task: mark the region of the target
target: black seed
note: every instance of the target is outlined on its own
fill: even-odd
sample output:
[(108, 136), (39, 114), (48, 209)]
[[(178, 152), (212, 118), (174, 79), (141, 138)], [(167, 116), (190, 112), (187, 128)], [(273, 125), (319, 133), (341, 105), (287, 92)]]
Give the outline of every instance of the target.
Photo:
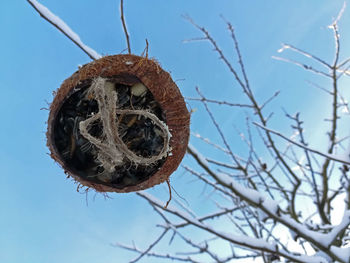
[[(128, 159), (124, 160), (124, 164), (115, 167), (115, 171), (106, 175), (112, 177), (112, 183), (107, 183), (103, 182), (98, 179), (98, 175), (106, 172), (97, 159), (98, 149), (81, 135), (79, 129), (79, 123), (89, 118), (94, 114), (98, 113), (98, 105), (97, 101), (91, 98), (87, 97), (87, 89), (91, 85), (91, 81), (86, 81), (74, 90), (78, 90), (70, 96), (64, 103), (58, 113), (54, 126), (54, 141), (62, 159), (71, 169), (74, 173), (86, 180), (119, 188), (137, 184), (147, 179), (156, 172), (163, 165), (165, 158), (152, 165), (138, 165), (132, 164)], [(142, 116), (130, 114), (117, 114), (119, 136), (128, 147), (132, 151), (139, 156), (149, 158), (153, 156), (157, 156), (162, 150), (164, 141), (161, 135), (161, 130), (149, 119)], [(130, 86), (120, 84), (116, 83), (117, 99), (117, 109), (130, 109), (128, 110), (141, 109), (148, 110), (154, 114), (161, 120), (165, 122), (165, 114), (154, 99), (152, 94), (148, 91), (140, 96), (131, 96)], [(89, 128), (89, 133), (96, 138), (102, 139), (103, 131), (103, 126), (100, 120), (96, 120)]]

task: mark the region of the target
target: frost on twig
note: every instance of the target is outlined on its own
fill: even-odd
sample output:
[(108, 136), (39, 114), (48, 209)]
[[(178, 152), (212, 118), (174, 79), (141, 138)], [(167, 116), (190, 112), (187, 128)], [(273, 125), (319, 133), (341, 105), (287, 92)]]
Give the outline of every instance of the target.
[(339, 162), (344, 164), (346, 165), (350, 165), (350, 156), (347, 158), (342, 158), (335, 155), (330, 154), (326, 153), (320, 151), (304, 145), (293, 140), (276, 131), (263, 126), (257, 123), (253, 123), (260, 128), (265, 130), (266, 131), (276, 135), (293, 144), (309, 152), (314, 153), (318, 155), (322, 156), (333, 161)]
[(54, 14), (46, 7), (37, 1), (35, 0), (27, 0), (32, 7), (46, 20), (54, 26), (66, 36), (82, 50), (92, 59), (97, 59), (101, 58), (101, 55), (91, 48), (83, 43), (78, 35), (62, 20), (57, 16)]

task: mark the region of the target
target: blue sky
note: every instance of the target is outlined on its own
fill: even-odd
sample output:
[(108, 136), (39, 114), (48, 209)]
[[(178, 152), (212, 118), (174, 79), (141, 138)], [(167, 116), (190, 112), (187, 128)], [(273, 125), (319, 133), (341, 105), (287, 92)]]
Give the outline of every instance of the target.
[[(146, 203), (134, 194), (111, 194), (112, 200), (91, 193), (87, 196), (76, 192), (76, 186), (71, 180), (66, 180), (63, 171), (49, 158), (45, 135), (48, 111), (43, 110), (52, 99), (52, 92), (81, 65), (90, 62), (89, 58), (63, 35), (41, 18), (26, 1), (14, 0), (0, 2), (0, 49), (1, 53), (0, 74), (1, 103), (0, 160), (0, 262), (11, 263), (102, 262), (106, 263), (125, 262), (133, 258), (133, 254), (111, 246), (110, 243), (121, 242), (130, 244), (133, 240), (141, 247), (145, 247), (158, 230), (153, 227), (159, 220)], [(224, 0), (217, 1), (201, 0), (181, 0), (175, 1), (153, 0), (125, 0), (125, 14), (130, 35), (132, 52), (142, 54), (146, 37), (150, 43), (149, 54), (158, 59), (164, 69), (170, 72), (183, 94), (188, 97), (196, 96), (195, 86), (199, 86), (207, 97), (238, 102), (244, 100), (230, 74), (206, 42), (183, 43), (183, 40), (201, 36), (195, 28), (181, 17), (186, 14), (190, 15), (197, 23), (206, 27), (229, 56), (233, 55), (232, 44), (221, 14), (235, 27), (253, 89), (261, 100), (268, 98), (276, 90), (282, 90), (281, 94), (270, 110), (276, 110), (273, 124), (282, 124), (280, 130), (287, 131), (290, 126), (283, 126), (281, 105), (292, 112), (304, 110), (306, 118), (312, 118), (316, 112), (310, 109), (310, 104), (321, 109), (323, 95), (310, 88), (304, 80), (325, 81), (290, 65), (271, 59), (284, 41), (321, 55), (325, 60), (332, 59), (333, 43), (331, 31), (327, 27), (343, 5), (343, 0), (246, 1)], [(119, 3), (115, 0), (59, 0), (41, 0), (43, 4), (60, 17), (78, 34), (85, 43), (104, 55), (118, 54), (126, 48), (125, 41), (119, 17)], [(171, 177), (173, 186), (194, 208), (206, 207), (207, 198), (199, 195), (202, 189), (180, 168)], [(192, 116), (191, 126), (192, 130), (218, 141), (207, 123), (205, 115), (197, 103), (190, 106), (198, 109)], [(223, 128), (229, 132), (234, 124), (239, 127), (245, 124), (240, 121), (240, 112), (226, 113), (223, 108), (214, 108), (218, 119), (224, 123)], [(344, 56), (349, 56), (350, 36), (346, 34), (350, 20), (350, 11), (346, 10), (340, 26)], [(148, 191), (167, 201), (167, 186), (161, 185)], [(191, 141), (201, 150), (207, 149), (195, 139)], [(145, 258), (144, 263), (165, 262)], [(159, 249), (176, 249), (163, 244)], [(318, 124), (312, 124), (310, 129), (317, 129)], [(189, 157), (183, 161), (190, 163)]]

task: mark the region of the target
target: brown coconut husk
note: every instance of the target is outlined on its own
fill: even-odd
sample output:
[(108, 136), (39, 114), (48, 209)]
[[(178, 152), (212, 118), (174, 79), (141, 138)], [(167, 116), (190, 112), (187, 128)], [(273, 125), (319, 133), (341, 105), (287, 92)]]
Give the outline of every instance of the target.
[[(154, 60), (134, 55), (114, 55), (101, 58), (83, 66), (69, 78), (65, 80), (56, 93), (53, 101), (50, 107), (50, 112), (48, 120), (47, 141), (47, 145), (51, 152), (51, 157), (60, 164), (66, 173), (81, 184), (87, 187), (92, 188), (99, 192), (128, 192), (137, 191), (149, 188), (166, 181), (172, 173), (176, 170), (184, 156), (186, 151), (189, 138), (189, 132), (190, 116), (183, 98), (177, 86), (172, 79), (169, 73), (163, 70), (158, 63)], [(144, 181), (136, 185), (127, 186), (121, 189), (106, 185), (86, 180), (75, 174), (72, 170), (61, 158), (54, 141), (54, 126), (55, 120), (59, 111), (66, 99), (74, 93), (77, 86), (85, 81), (95, 79), (98, 77), (116, 79), (118, 83), (131, 85), (139, 81), (143, 83), (151, 92), (165, 114), (166, 123), (172, 136), (170, 140), (171, 154), (168, 155), (164, 163), (157, 172)]]

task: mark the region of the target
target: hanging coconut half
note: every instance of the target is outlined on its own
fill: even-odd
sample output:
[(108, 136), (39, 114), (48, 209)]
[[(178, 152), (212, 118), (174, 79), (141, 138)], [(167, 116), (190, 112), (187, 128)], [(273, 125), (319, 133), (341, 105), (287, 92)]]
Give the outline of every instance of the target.
[(156, 61), (133, 55), (115, 55), (104, 57), (83, 66), (69, 78), (65, 80), (58, 90), (50, 107), (47, 136), (51, 157), (61, 165), (67, 174), (83, 185), (93, 188), (100, 192), (126, 192), (142, 190), (163, 182), (176, 170), (186, 152), (189, 136), (189, 126), (190, 116), (181, 93), (169, 74), (162, 69)]

